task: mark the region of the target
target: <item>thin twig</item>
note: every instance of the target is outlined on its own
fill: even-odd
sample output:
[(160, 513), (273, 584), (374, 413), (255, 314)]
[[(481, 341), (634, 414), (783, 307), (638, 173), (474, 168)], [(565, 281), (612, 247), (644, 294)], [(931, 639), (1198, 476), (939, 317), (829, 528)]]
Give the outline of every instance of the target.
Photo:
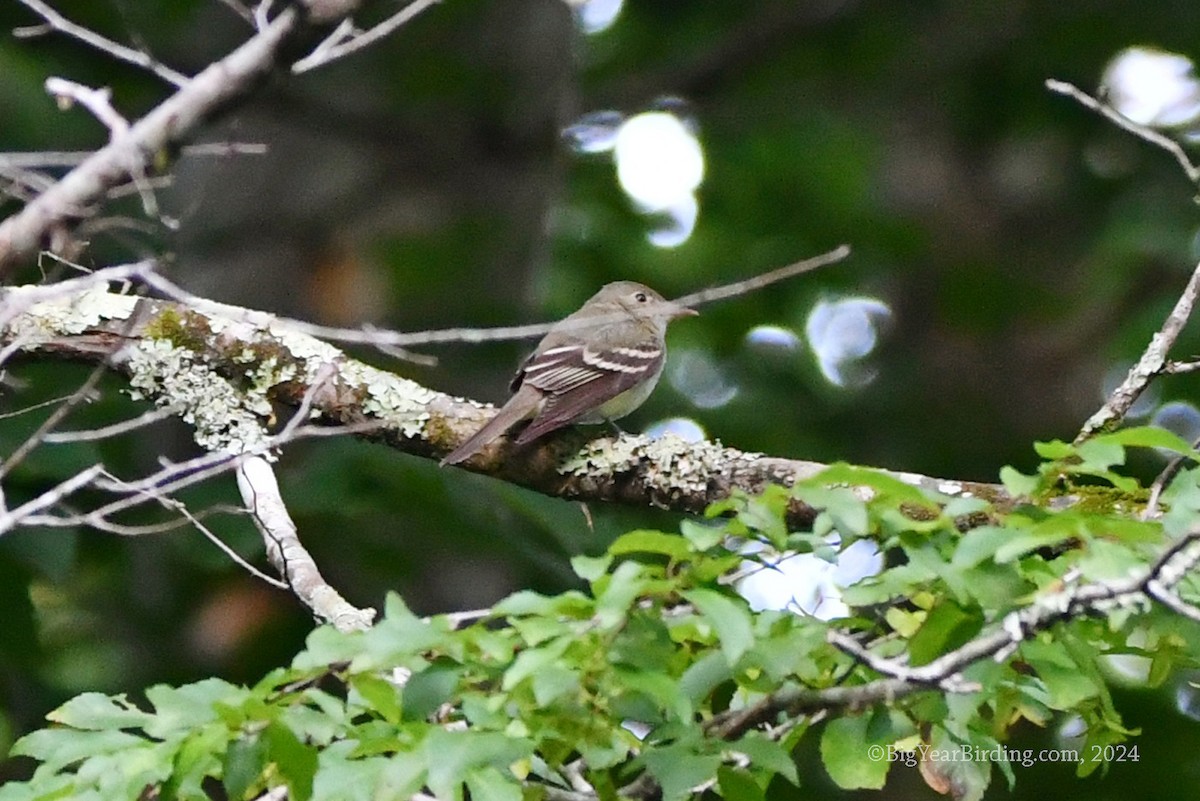
[(850, 254), (851, 250), (849, 246), (843, 244), (833, 250), (821, 255), (791, 264), (748, 279), (692, 293), (676, 299), (675, 302), (687, 306), (695, 306), (742, 295), (846, 259)]
[[(1117, 426), (1153, 378), (1167, 370), (1167, 354), (1190, 316), (1200, 285), (1200, 265), (1198, 265), (1172, 311), (1157, 334), (1151, 340), (1138, 362), (1131, 368), (1124, 381), (1114, 390), (1101, 408), (1086, 421), (1075, 439), (1076, 444), (1099, 432)], [(1049, 79), (1044, 84), (1050, 91), (1073, 98), (1083, 106), (1100, 114), (1121, 128), (1171, 154), (1180, 165), (1188, 179), (1195, 185), (1200, 179), (1200, 168), (1193, 164), (1179, 143), (1151, 127), (1133, 122), (1113, 108), (1067, 82)]]
[[(77, 39), (122, 61), (150, 71), (161, 79), (177, 87), (184, 85), (189, 80), (187, 76), (164, 65), (147, 53), (115, 42), (86, 27), (77, 24), (64, 17), (41, 0), (17, 0), (44, 19), (50, 28)], [(42, 34), (41, 25), (37, 28), (16, 29), (13, 34), (19, 37)]]
[[(354, 329), (327, 327), (294, 320), (286, 320), (287, 325), (303, 333), (326, 340), (359, 344), (401, 346), (427, 345), (451, 343), (479, 343), (527, 339), (543, 335), (556, 323), (542, 323), (490, 328), (469, 328), (463, 327), (415, 332), (395, 332), (370, 328)], [(844, 260), (851, 253), (848, 245), (842, 245), (829, 252), (791, 264), (752, 278), (700, 291), (678, 298), (675, 302), (685, 305), (698, 305), (741, 295), (787, 279)], [(172, 291), (183, 292), (156, 274), (152, 279), (156, 287), (173, 287)]]
[(129, 122), (111, 106), (111, 91), (108, 87), (96, 89), (65, 79), (52, 76), (44, 81), (45, 90), (56, 99), (61, 110), (67, 110), (76, 103), (85, 108), (110, 131), (110, 138), (115, 138), (127, 132), (129, 128)]
[(368, 46), (380, 39), (384, 38), (440, 0), (415, 0), (411, 4), (382, 22), (357, 36), (337, 44), (327, 44), (323, 42), (317, 49), (292, 65), (292, 74), (300, 74), (339, 59)]
[(97, 428), (82, 430), (51, 432), (45, 435), (42, 440), (47, 444), (58, 444), (93, 441), (107, 439), (141, 428), (145, 427), (178, 414), (178, 410), (168, 407), (151, 409), (134, 418), (105, 426)]
[[(835, 630), (829, 632), (828, 639), (831, 644), (866, 664), (876, 672), (914, 687), (938, 687), (951, 691), (971, 691), (971, 684), (960, 679), (962, 671), (985, 658), (1003, 658), (1031, 634), (1045, 629), (1062, 620), (1119, 607), (1142, 604), (1148, 599), (1157, 600), (1176, 611), (1187, 605), (1174, 594), (1174, 588), (1200, 561), (1200, 525), (1170, 544), (1146, 571), (1128, 579), (1069, 586), (1038, 598), (1032, 603), (1008, 614), (1003, 621), (991, 627), (959, 647), (917, 668), (907, 664), (906, 657), (892, 658), (881, 657), (865, 648), (851, 637)], [(1200, 608), (1184, 613), (1191, 619), (1200, 619)]]
[(128, 181), (130, 177), (153, 168), (162, 154), (174, 152), (219, 112), (262, 85), (260, 79), (270, 73), (285, 56), (285, 44), (308, 24), (300, 8), (289, 5), (270, 21), (267, 26), (229, 54), (210, 65), (131, 125), (127, 133), (110, 141), (16, 213), (0, 222), (0, 277), (7, 274), (39, 251), (52, 233), (60, 239), (98, 208), (109, 190)]
[[(1192, 460), (1192, 456), (1185, 454), (1176, 454), (1167, 464), (1151, 484), (1149, 497), (1141, 516), (1142, 520), (1148, 520), (1153, 518), (1157, 515), (1159, 502), (1163, 491), (1178, 474), (1186, 463)], [(1200, 437), (1190, 443), (1193, 450), (1200, 449)]]
[(13, 468), (21, 463), (67, 415), (85, 401), (91, 401), (93, 391), (101, 379), (109, 370), (108, 362), (103, 362), (91, 371), (86, 380), (44, 420), (38, 428), (0, 464), (0, 478), (9, 474)]
[(287, 583), (265, 573), (247, 561), (230, 546), (222, 540), (189, 511), (179, 499), (162, 497), (157, 499), (161, 505), (179, 513), (230, 559), (253, 576), (279, 589), (287, 589)]
[(1164, 366), (1161, 372), (1164, 374), (1173, 374), (1171, 375), (1185, 374), (1200, 371), (1200, 361), (1169, 361)]
[(1152, 338), (1140, 358), (1130, 369), (1125, 379), (1110, 395), (1102, 407), (1086, 421), (1074, 440), (1077, 444), (1104, 430), (1111, 429), (1119, 424), (1153, 378), (1160, 374), (1167, 362), (1167, 355), (1187, 323), (1200, 290), (1200, 263), (1192, 273), (1181, 295), (1160, 329)]
[(0, 513), (0, 535), (4, 534), (26, 518), (35, 514), (57, 503), (67, 496), (93, 482), (103, 471), (102, 465), (93, 465), (43, 492), (24, 504), (10, 511)]
[(1200, 181), (1200, 168), (1193, 164), (1180, 144), (1171, 138), (1152, 128), (1132, 121), (1110, 106), (1093, 97), (1070, 83), (1053, 79), (1047, 79), (1044, 86), (1052, 92), (1073, 98), (1083, 106), (1100, 114), (1123, 129), (1171, 154), (1181, 166), (1189, 180), (1194, 184)]
[[(34, 151), (30, 152), (0, 152), (0, 166), (21, 169), (72, 167), (78, 165), (92, 155), (93, 151)], [(209, 156), (222, 157), (236, 155), (262, 155), (268, 152), (268, 146), (264, 143), (234, 142), (210, 142), (183, 146), (180, 152), (184, 156)]]

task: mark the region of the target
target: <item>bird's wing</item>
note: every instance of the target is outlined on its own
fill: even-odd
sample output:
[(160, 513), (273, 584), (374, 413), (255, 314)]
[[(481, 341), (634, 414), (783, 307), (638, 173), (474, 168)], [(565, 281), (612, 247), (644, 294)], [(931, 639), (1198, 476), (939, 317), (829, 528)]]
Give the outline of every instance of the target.
[(654, 343), (627, 347), (605, 347), (576, 343), (551, 348), (531, 356), (518, 375), (519, 384), (536, 387), (544, 393), (545, 401), (538, 414), (516, 439), (517, 444), (524, 444), (544, 434), (570, 424), (591, 411), (658, 373), (663, 362), (663, 349)]

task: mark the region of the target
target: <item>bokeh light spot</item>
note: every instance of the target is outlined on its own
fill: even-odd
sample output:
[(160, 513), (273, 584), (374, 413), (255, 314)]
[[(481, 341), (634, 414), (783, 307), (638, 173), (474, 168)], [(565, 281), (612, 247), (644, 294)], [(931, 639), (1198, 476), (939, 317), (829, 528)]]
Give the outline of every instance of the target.
[(799, 336), (789, 328), (773, 325), (758, 325), (750, 330), (745, 337), (746, 345), (760, 351), (794, 351), (799, 349), (802, 343)]
[(829, 382), (840, 387), (862, 386), (874, 379), (877, 371), (862, 362), (876, 348), (881, 329), (891, 318), (891, 309), (884, 303), (876, 299), (863, 297), (851, 297), (833, 301), (821, 300), (810, 311), (805, 328), (805, 335), (816, 357), (822, 373)]
[(675, 417), (658, 421), (647, 428), (643, 434), (652, 440), (668, 435), (673, 435), (687, 442), (692, 443), (702, 442), (707, 438), (707, 434), (701, 425), (690, 418)]
[(615, 23), (623, 8), (623, 0), (573, 0), (577, 23), (583, 32), (590, 35), (599, 33), (609, 28)]
[(1102, 87), (1109, 103), (1124, 116), (1139, 124), (1163, 127), (1183, 126), (1195, 121), (1200, 114), (1200, 84), (1195, 77), (1193, 61), (1185, 56), (1148, 47), (1132, 47), (1119, 52), (1107, 65), (1102, 78)]
[(738, 395), (738, 387), (728, 377), (725, 369), (704, 352), (697, 350), (685, 350), (669, 366), (667, 376), (670, 385), (684, 395), (696, 406), (703, 409), (718, 408), (727, 404)]
[(616, 161), (619, 184), (628, 196), (645, 211), (657, 211), (670, 208), (695, 192), (704, 177), (704, 156), (698, 139), (679, 117), (669, 112), (653, 111), (636, 115), (626, 120), (617, 133), (614, 156)]
[(569, 147), (577, 153), (592, 154), (609, 152), (615, 148), (618, 132), (625, 120), (624, 115), (614, 110), (601, 110), (582, 115), (572, 124), (563, 129), (561, 136)]
[[(842, 589), (868, 576), (878, 573), (883, 568), (883, 559), (874, 543), (867, 540), (859, 540), (850, 544), (832, 563), (809, 553), (784, 555), (776, 561), (766, 560), (760, 555), (753, 572), (738, 583), (738, 590), (754, 609), (790, 610), (825, 620), (848, 616), (849, 608), (842, 599)], [(835, 534), (829, 541), (835, 544), (839, 540)]]
[(1157, 409), (1151, 419), (1151, 425), (1163, 428), (1176, 434), (1188, 442), (1195, 442), (1200, 436), (1200, 411), (1191, 403), (1179, 401), (1172, 401), (1164, 404)]

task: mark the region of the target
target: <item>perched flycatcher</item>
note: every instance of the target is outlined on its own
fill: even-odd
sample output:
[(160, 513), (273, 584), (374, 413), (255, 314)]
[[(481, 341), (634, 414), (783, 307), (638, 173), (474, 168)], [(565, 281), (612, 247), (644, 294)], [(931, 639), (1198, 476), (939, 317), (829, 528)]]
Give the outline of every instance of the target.
[(545, 434), (573, 423), (600, 423), (618, 419), (634, 411), (648, 398), (660, 377), (665, 359), (665, 330), (670, 320), (698, 312), (667, 300), (653, 290), (636, 282), (621, 281), (607, 284), (575, 312), (553, 326), (518, 371), (511, 384), (512, 398), (477, 432), (442, 460), (441, 465), (461, 463), (524, 420), (532, 420), (515, 438), (516, 445), (524, 445)]

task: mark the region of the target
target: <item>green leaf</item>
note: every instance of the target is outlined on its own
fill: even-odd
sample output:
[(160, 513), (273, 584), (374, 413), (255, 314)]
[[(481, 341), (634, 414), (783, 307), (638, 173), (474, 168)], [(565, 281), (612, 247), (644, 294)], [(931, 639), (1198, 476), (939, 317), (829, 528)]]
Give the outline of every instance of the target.
[(48, 772), (57, 772), (70, 763), (100, 755), (130, 752), (147, 744), (145, 738), (117, 730), (88, 731), (65, 728), (37, 730), (17, 740), (10, 749), (10, 755), (31, 757), (44, 763), (42, 769)]
[(1037, 492), (1040, 485), (1040, 478), (1035, 475), (1026, 475), (1021, 473), (1014, 468), (1007, 465), (1001, 468), (999, 476), (1002, 483), (1008, 493), (1015, 498), (1031, 496)]
[(625, 561), (618, 565), (614, 571), (595, 583), (597, 611), (596, 619), (602, 629), (609, 630), (622, 625), (635, 601), (649, 585), (650, 580), (646, 573), (647, 567), (633, 561)]
[(929, 786), (941, 793), (950, 795), (957, 801), (981, 801), (990, 782), (991, 764), (985, 760), (958, 759), (963, 746), (972, 747), (973, 743), (964, 743), (954, 738), (941, 726), (932, 726), (926, 756), (936, 755), (940, 758), (925, 758), (920, 765), (921, 775)]
[(383, 799), (406, 799), (419, 791), (424, 784), (424, 756), (404, 751), (386, 756), (363, 757), (355, 752), (355, 743), (340, 740), (321, 751), (319, 769), (314, 781), (314, 798), (341, 801), (379, 801)]
[(722, 761), (719, 754), (699, 754), (686, 743), (677, 743), (647, 751), (643, 756), (648, 771), (658, 782), (661, 788), (663, 801), (683, 801), (691, 796), (693, 788), (713, 778)]
[(751, 775), (744, 771), (726, 766), (721, 766), (717, 772), (718, 785), (721, 791), (721, 797), (727, 801), (764, 801), (765, 793)]
[(1059, 461), (1075, 456), (1075, 450), (1074, 446), (1061, 440), (1057, 439), (1045, 442), (1034, 442), (1034, 451), (1043, 459), (1051, 461)]
[(1200, 454), (1187, 442), (1173, 432), (1157, 426), (1141, 426), (1123, 429), (1098, 436), (1094, 439), (1110, 441), (1125, 447), (1141, 447), (1167, 450), (1177, 454), (1189, 456), (1194, 459), (1200, 460)]
[(947, 517), (956, 518), (988, 512), (991, 508), (991, 504), (983, 498), (973, 497), (952, 497), (944, 506), (944, 513)]
[(459, 665), (448, 661), (433, 664), (412, 675), (404, 686), (402, 692), (402, 709), (403, 719), (409, 721), (423, 720), (451, 697), (456, 690), (463, 670)]
[(1044, 639), (1032, 639), (1021, 643), (1020, 650), (1021, 656), (1034, 670), (1049, 693), (1048, 705), (1059, 710), (1073, 709), (1083, 701), (1097, 696), (1098, 688), (1070, 655), (1063, 643)]
[(695, 704), (704, 700), (718, 685), (731, 679), (732, 673), (730, 666), (724, 654), (717, 651), (710, 651), (689, 666), (678, 681), (680, 691)]
[(400, 692), (396, 685), (373, 673), (359, 673), (353, 675), (350, 680), (351, 687), (361, 696), (369, 708), (389, 723), (398, 724), (401, 719), (401, 713)]
[(847, 487), (854, 486), (869, 487), (875, 490), (878, 498), (888, 498), (888, 504), (893, 506), (905, 503), (930, 506), (933, 500), (917, 486), (904, 481), (884, 471), (841, 463), (835, 463), (811, 478), (797, 486), (805, 488), (816, 488), (827, 487), (832, 484), (847, 485), (839, 489), (852, 497), (857, 498)]
[(112, 697), (99, 693), (89, 692), (77, 696), (48, 714), (46, 719), (63, 725), (85, 730), (92, 730), (142, 728), (152, 716), (128, 702), (124, 695)]
[(911, 664), (917, 666), (927, 664), (943, 653), (958, 647), (967, 642), (981, 630), (984, 620), (982, 614), (977, 610), (972, 609), (968, 610), (949, 600), (943, 600), (930, 611), (921, 627), (909, 641), (909, 656)]
[(1077, 536), (1078, 532), (1070, 529), (1063, 525), (1040, 526), (1030, 530), (1011, 532), (1011, 538), (996, 550), (994, 557), (997, 564), (1006, 564), (1014, 561), (1032, 551), (1057, 544)]
[(691, 549), (688, 541), (680, 535), (653, 530), (635, 530), (619, 536), (610, 546), (608, 552), (614, 555), (622, 555), (636, 553), (648, 553), (666, 556), (675, 561), (687, 559), (691, 554)]
[(923, 610), (912, 611), (893, 606), (887, 609), (884, 614), (885, 622), (902, 637), (908, 638), (914, 635), (920, 628), (925, 619), (927, 613)]
[(238, 799), (243, 798), (251, 787), (263, 775), (267, 757), (267, 749), (263, 738), (256, 736), (236, 739), (226, 748), (223, 760), (222, 772), (224, 787), (229, 798)]
[(1122, 465), (1125, 461), (1125, 448), (1120, 444), (1109, 439), (1098, 437), (1081, 443), (1077, 448), (1077, 453), (1082, 462), (1081, 467), (1089, 471), (1102, 472), (1115, 465)]
[(763, 770), (770, 774), (782, 776), (794, 785), (799, 785), (799, 777), (796, 765), (787, 748), (779, 742), (758, 731), (750, 731), (732, 745), (733, 749), (746, 755), (755, 769)]
[(288, 727), (278, 722), (271, 722), (263, 731), (263, 738), (267, 746), (267, 751), (270, 761), (274, 763), (287, 784), (290, 792), (290, 796), (302, 801), (307, 801), (312, 795), (313, 781), (318, 765), (318, 755), (316, 749), (300, 741)]
[(472, 799), (479, 799), (485, 801), (522, 801), (522, 792), (520, 786), (515, 780), (511, 773), (503, 772), (492, 765), (469, 770), (466, 775), (466, 783)]
[(617, 668), (613, 671), (621, 686), (632, 692), (640, 694), (653, 701), (656, 708), (664, 710), (679, 720), (686, 721), (691, 720), (693, 713), (692, 706), (677, 680), (663, 672), (659, 671), (631, 670)]
[(688, 540), (696, 551), (706, 551), (722, 543), (728, 535), (724, 526), (716, 525), (705, 525), (689, 519), (684, 519), (679, 526), (682, 536)]
[[(870, 531), (870, 522), (866, 504), (854, 494), (850, 488), (842, 486), (798, 486), (793, 491), (794, 495), (809, 506), (821, 510), (821, 514), (828, 517), (827, 527), (838, 532), (845, 538), (859, 538), (864, 536)], [(869, 473), (874, 478), (872, 471), (856, 471), (856, 475), (860, 473), (865, 479)], [(828, 470), (821, 475), (829, 474)], [(922, 497), (922, 502), (928, 502)]]
[(493, 612), (499, 616), (517, 616), (549, 614), (554, 609), (556, 601), (554, 597), (545, 595), (531, 590), (522, 590), (506, 597), (493, 607)]
[[(221, 723), (212, 723), (194, 730), (180, 743), (175, 751), (169, 784), (165, 789), (164, 797), (203, 801), (209, 797), (204, 788), (204, 781), (211, 776), (216, 776), (220, 769), (222, 752), (226, 749), (229, 739), (229, 730)], [(126, 765), (132, 761), (127, 759)]]
[(532, 689), (535, 701), (540, 708), (545, 708), (561, 697), (573, 695), (577, 692), (580, 686), (580, 680), (578, 675), (574, 670), (558, 665), (549, 665), (535, 673), (532, 680)]
[(742, 509), (737, 513), (737, 520), (751, 532), (757, 532), (777, 547), (781, 547), (787, 536), (787, 528), (784, 522), (784, 516), (789, 500), (788, 490), (778, 485), (768, 485), (759, 496), (745, 496)]
[(754, 643), (753, 624), (748, 608), (743, 601), (736, 601), (716, 591), (705, 589), (697, 589), (684, 593), (684, 597), (695, 606), (705, 620), (711, 624), (720, 640), (722, 651), (731, 666), (735, 666), (740, 658)]
[(463, 783), (474, 773), (474, 769), (489, 766), (506, 769), (508, 765), (532, 755), (532, 744), (527, 740), (493, 732), (457, 731), (435, 728), (428, 733), (423, 745), (428, 765), (428, 786), (440, 801), (461, 801)]
[(571, 558), (570, 563), (575, 574), (587, 582), (594, 582), (605, 575), (613, 561), (613, 557), (607, 553), (603, 555), (594, 557), (582, 555), (578, 555)]
[(972, 567), (986, 560), (993, 559), (997, 550), (1011, 540), (1014, 534), (1013, 530), (997, 526), (980, 526), (969, 531), (959, 540), (951, 560), (952, 566), (960, 570)]
[(574, 641), (573, 637), (563, 636), (534, 648), (530, 648), (519, 653), (509, 668), (505, 671), (501, 686), (503, 690), (510, 691), (519, 684), (539, 671), (557, 663)]
[(1098, 539), (1090, 542), (1077, 564), (1084, 578), (1093, 581), (1103, 581), (1126, 578), (1145, 566), (1145, 560), (1131, 549), (1121, 544)]
[(834, 719), (825, 726), (820, 743), (821, 758), (831, 779), (842, 789), (880, 789), (884, 786), (890, 765), (883, 746), (870, 744), (867, 737), (868, 716), (859, 715)]

